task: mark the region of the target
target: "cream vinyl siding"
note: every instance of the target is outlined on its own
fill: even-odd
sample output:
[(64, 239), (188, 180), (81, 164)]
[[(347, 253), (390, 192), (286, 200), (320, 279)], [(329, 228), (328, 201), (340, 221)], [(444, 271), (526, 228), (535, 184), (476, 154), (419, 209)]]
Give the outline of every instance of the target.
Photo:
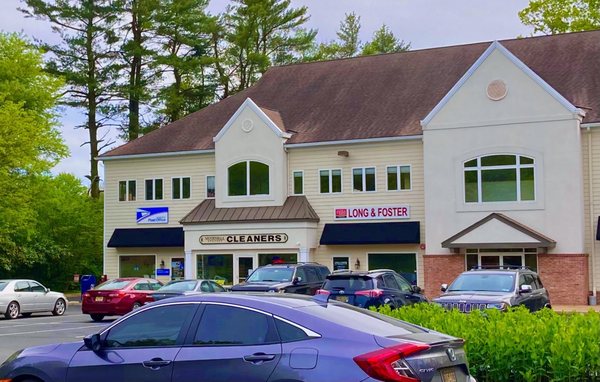
[[(334, 208), (341, 207), (399, 204), (408, 204), (410, 208), (410, 219), (402, 220), (378, 220), (378, 222), (395, 221), (420, 221), (421, 242), (425, 243), (425, 225), (423, 163), (423, 146), (420, 140), (414, 141), (403, 141), (297, 148), (288, 148), (288, 185), (289, 195), (293, 195), (293, 186), (292, 171), (302, 170), (304, 174), (304, 193), (320, 218), (317, 235), (319, 240), (325, 223), (334, 223)], [(358, 257), (361, 263), (361, 269), (367, 269), (367, 253), (387, 252), (392, 253), (417, 253), (418, 283), (423, 286), (422, 272), (423, 266), (422, 254), (418, 244), (414, 245), (391, 245), (319, 246), (311, 255), (311, 261), (317, 261), (332, 267), (332, 256), (349, 256), (352, 267)], [(392, 165), (411, 165), (411, 190), (387, 191), (386, 167)], [(376, 167), (376, 192), (352, 192), (352, 167)], [(319, 194), (319, 169), (342, 168), (342, 194)], [(349, 157), (337, 156), (338, 151), (348, 151)]]
[[(592, 128), (588, 131), (582, 128), (582, 136), (583, 176), (585, 228), (585, 252), (589, 254), (590, 258), (589, 262), (590, 276), (590, 288), (594, 287), (591, 280), (595, 280), (596, 288), (600, 288), (600, 245), (596, 238), (596, 229), (600, 212), (600, 130), (597, 128)], [(591, 168), (593, 203), (592, 215), (590, 217), (590, 206), (591, 202), (590, 191), (589, 145), (590, 137), (591, 139), (592, 155)], [(592, 268), (592, 261), (591, 256), (595, 251), (595, 269)], [(592, 252), (592, 245), (594, 247)]]
[[(105, 273), (110, 277), (118, 277), (118, 254), (124, 254), (126, 251), (106, 247), (115, 228), (155, 228), (173, 226), (179, 226), (179, 221), (205, 198), (206, 188), (206, 175), (214, 174), (215, 168), (214, 154), (206, 154), (153, 158), (108, 160), (104, 162), (104, 190), (105, 218), (104, 223)], [(137, 225), (136, 220), (136, 209), (143, 207), (169, 207), (169, 224), (153, 224)], [(191, 199), (172, 200), (171, 177), (191, 177)], [(163, 188), (163, 200), (144, 201), (145, 191), (145, 179), (160, 178), (164, 179)], [(127, 201), (119, 202), (118, 197), (118, 181), (123, 180), (133, 180), (137, 180), (137, 196), (136, 201)], [(142, 254), (151, 255), (161, 253), (167, 257), (157, 257), (157, 265), (163, 259), (168, 268), (171, 255), (183, 257), (183, 248), (179, 254), (176, 249), (166, 250), (149, 248), (139, 251), (126, 250), (127, 254)]]

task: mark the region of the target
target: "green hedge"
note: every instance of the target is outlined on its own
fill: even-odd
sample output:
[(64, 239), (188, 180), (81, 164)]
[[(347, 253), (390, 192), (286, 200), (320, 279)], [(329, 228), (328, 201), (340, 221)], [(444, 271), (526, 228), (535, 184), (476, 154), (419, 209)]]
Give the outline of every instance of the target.
[(455, 310), (447, 311), (436, 305), (418, 304), (395, 310), (385, 307), (379, 309), (381, 313), (444, 333), (465, 339), (471, 373), (479, 382), (526, 381), (600, 381), (600, 314), (593, 311), (584, 314), (576, 313), (557, 313), (547, 309), (532, 314), (524, 308), (515, 309), (505, 313), (493, 310), (463, 314)]

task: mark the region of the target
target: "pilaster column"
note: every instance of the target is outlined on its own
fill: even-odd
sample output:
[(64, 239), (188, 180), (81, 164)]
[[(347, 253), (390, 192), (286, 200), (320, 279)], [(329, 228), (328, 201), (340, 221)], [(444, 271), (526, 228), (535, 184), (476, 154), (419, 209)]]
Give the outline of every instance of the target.
[(299, 248), (298, 259), (299, 262), (308, 262), (309, 260), (309, 255), (310, 249), (308, 248)]
[(196, 265), (194, 259), (194, 257), (191, 250), (189, 251), (185, 251), (184, 275), (185, 279), (196, 279), (195, 272)]

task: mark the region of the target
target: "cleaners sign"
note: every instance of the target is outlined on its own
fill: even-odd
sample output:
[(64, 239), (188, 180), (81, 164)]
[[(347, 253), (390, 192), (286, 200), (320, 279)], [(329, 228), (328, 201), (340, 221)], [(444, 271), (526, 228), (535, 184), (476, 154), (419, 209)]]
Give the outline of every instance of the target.
[(288, 240), (288, 235), (284, 233), (272, 233), (268, 234), (243, 234), (221, 235), (202, 235), (200, 238), (200, 244), (255, 244), (278, 243), (286, 243)]
[(145, 208), (138, 208), (136, 212), (136, 218), (137, 224), (163, 224), (168, 223), (168, 207), (149, 207)]
[(410, 218), (410, 207), (407, 205), (383, 205), (381, 206), (372, 206), (350, 207), (336, 207), (334, 210), (334, 216), (335, 220), (374, 220), (397, 219), (406, 219)]

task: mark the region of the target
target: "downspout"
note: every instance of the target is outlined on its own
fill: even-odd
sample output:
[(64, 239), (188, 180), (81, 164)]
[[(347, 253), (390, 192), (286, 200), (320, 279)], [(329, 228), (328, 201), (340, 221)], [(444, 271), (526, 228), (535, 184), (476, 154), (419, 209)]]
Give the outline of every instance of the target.
[(597, 291), (595, 281), (595, 274), (596, 270), (595, 263), (595, 245), (594, 224), (595, 220), (593, 212), (594, 212), (594, 192), (593, 188), (592, 153), (592, 135), (589, 125), (586, 129), (588, 134), (588, 177), (589, 199), (590, 228), (591, 240), (591, 262), (592, 270), (591, 274), (592, 294), (595, 298)]

